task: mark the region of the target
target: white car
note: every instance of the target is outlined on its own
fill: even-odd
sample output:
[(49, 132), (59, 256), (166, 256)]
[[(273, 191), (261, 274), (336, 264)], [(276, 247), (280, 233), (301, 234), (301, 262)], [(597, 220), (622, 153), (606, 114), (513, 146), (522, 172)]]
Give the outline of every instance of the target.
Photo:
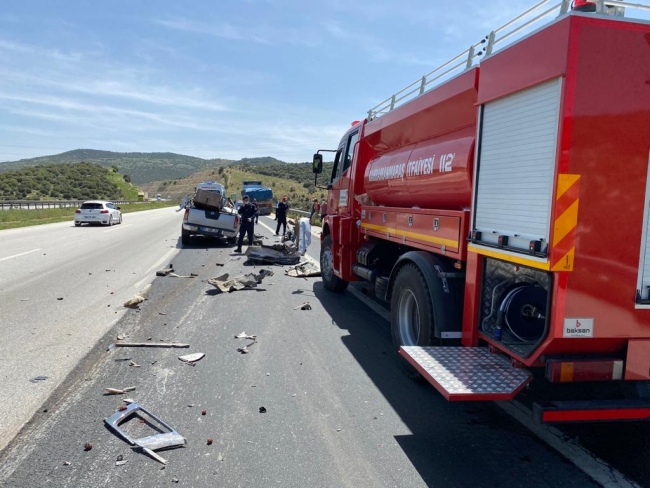
[(109, 201), (92, 200), (84, 202), (75, 212), (74, 217), (74, 225), (79, 227), (82, 223), (95, 224), (102, 224), (110, 226), (114, 224), (122, 224), (122, 214), (119, 207)]

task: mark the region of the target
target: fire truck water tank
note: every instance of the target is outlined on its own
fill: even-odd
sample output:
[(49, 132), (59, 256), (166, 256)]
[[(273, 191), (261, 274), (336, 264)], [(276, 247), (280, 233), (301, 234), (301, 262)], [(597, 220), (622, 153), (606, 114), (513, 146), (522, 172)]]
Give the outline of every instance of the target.
[(464, 132), (460, 138), (455, 134), (402, 147), (383, 154), (369, 163), (365, 175), (365, 186), (368, 195), (374, 204), (395, 207), (406, 207), (433, 208), (449, 210), (456, 210), (470, 207), (471, 200), (474, 147), (475, 137), (469, 133), (475, 129)]

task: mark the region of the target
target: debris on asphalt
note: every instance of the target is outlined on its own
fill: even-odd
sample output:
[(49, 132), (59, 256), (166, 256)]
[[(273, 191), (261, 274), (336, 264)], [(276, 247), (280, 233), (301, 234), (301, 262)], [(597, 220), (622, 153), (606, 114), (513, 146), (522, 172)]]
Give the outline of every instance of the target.
[(216, 263), (216, 266), (219, 266), (222, 267), (226, 265), (223, 263)]
[(297, 309), (304, 310), (311, 310), (312, 308), (309, 302), (304, 302), (303, 304), (299, 306), (294, 308), (294, 310), (299, 310)]
[(208, 438), (207, 441), (207, 445), (212, 445), (213, 441), (213, 439), (212, 438)]
[(117, 410), (119, 411), (123, 411), (126, 410), (127, 407), (124, 405), (120, 405)]
[(134, 386), (132, 387), (127, 387), (122, 389), (112, 388), (105, 388), (105, 394), (110, 394), (108, 395), (117, 394), (123, 394), (127, 392), (134, 391), (135, 391), (136, 387)]
[(167, 315), (167, 313), (161, 312), (159, 312), (159, 315)]
[(337, 432), (341, 432), (343, 430), (341, 428), (337, 428), (336, 430)]
[(222, 462), (224, 459), (224, 457), (222, 453), (220, 451), (217, 457), (217, 461), (220, 462)]
[(131, 308), (139, 308), (137, 304), (144, 302), (146, 296), (152, 288), (152, 284), (149, 284), (144, 287), (142, 291), (132, 297), (124, 303), (124, 307)]
[(249, 353), (248, 347), (249, 347), (256, 343), (258, 341), (256, 340), (257, 336), (255, 335), (249, 335), (244, 332), (241, 333), (235, 336), (234, 335), (235, 339), (242, 339), (249, 340), (253, 341), (251, 343), (244, 346), (238, 348), (237, 351), (241, 353), (241, 354), (245, 354)]
[(174, 348), (189, 348), (191, 344), (179, 343), (155, 343), (116, 343), (114, 347), (153, 347)]
[(230, 274), (226, 273), (218, 277), (207, 280), (207, 282), (223, 293), (229, 293), (233, 291), (238, 291), (246, 289), (254, 288), (259, 284), (261, 284), (263, 279), (268, 276), (273, 276), (273, 271), (262, 269), (257, 275), (252, 273), (245, 275), (236, 277), (232, 279), (228, 279)]
[(125, 357), (123, 358), (118, 358), (114, 359), (115, 362), (119, 362), (130, 361), (133, 359), (129, 357)]
[(116, 338), (116, 340), (120, 341), (126, 338), (128, 336), (125, 334), (118, 334)]
[(59, 301), (64, 299), (62, 298), (64, 297), (58, 297), (57, 300), (59, 300)]
[(190, 273), (190, 275), (179, 275), (175, 273), (172, 272), (167, 275), (171, 277), (186, 278), (191, 278), (198, 277), (198, 274), (194, 273)]
[(93, 446), (93, 444), (89, 442), (86, 442), (84, 445), (84, 451), (88, 451), (92, 450)]
[(292, 242), (288, 241), (285, 244), (281, 244), (254, 246), (249, 246), (245, 253), (245, 254), (250, 262), (258, 264), (268, 264), (290, 265), (299, 263), (300, 257), (297, 253), (295, 246)]
[(192, 365), (203, 358), (205, 355), (205, 353), (195, 353), (186, 355), (183, 356), (179, 356), (178, 359), (182, 361)]
[(158, 271), (156, 271), (156, 276), (166, 276), (174, 272), (174, 269), (172, 265), (170, 264), (168, 267)]
[(28, 380), (33, 383), (38, 383), (46, 380), (50, 377), (44, 376), (38, 376)]
[(135, 400), (134, 400), (130, 398), (125, 398), (127, 399), (123, 399), (122, 401), (127, 404), (134, 403), (135, 403)]
[(130, 362), (130, 366), (134, 367), (138, 367), (138, 368), (142, 366), (136, 363), (132, 360)]
[(207, 415), (207, 410), (205, 409), (203, 409), (201, 413), (202, 417), (203, 416)]
[(259, 413), (266, 413), (267, 411), (266, 407), (262, 406), (260, 407), (259, 408)]
[(24, 298), (20, 300), (24, 302), (25, 301), (29, 301), (29, 298)]
[[(136, 447), (154, 459), (166, 465), (166, 460), (154, 452), (156, 450), (183, 446), (187, 443), (186, 439), (177, 432), (169, 425), (135, 402), (128, 405), (126, 410), (122, 412), (117, 412), (105, 419), (107, 427), (120, 437), (125, 440), (131, 445)], [(139, 417), (143, 420), (141, 414), (145, 414), (149, 418), (148, 423), (151, 419), (161, 425), (154, 428), (160, 433), (141, 438), (131, 438), (125, 431), (120, 428), (120, 424), (124, 423), (131, 416)]]
[(71, 464), (69, 461), (65, 461), (61, 464), (64, 466), (70, 466)]
[(319, 267), (311, 261), (308, 261), (292, 267), (285, 271), (285, 274), (292, 277), (313, 277), (320, 276), (321, 272)]
[(117, 460), (115, 463), (116, 466), (121, 466), (126, 464), (127, 462), (127, 460)]
[(123, 459), (123, 455), (121, 454), (117, 456), (116, 461), (122, 461)]

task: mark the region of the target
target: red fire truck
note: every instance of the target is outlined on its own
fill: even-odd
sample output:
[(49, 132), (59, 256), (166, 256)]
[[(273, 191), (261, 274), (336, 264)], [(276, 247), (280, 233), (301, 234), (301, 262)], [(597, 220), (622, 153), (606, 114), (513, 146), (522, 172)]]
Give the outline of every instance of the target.
[[(426, 379), (449, 400), (511, 400), (535, 378), (553, 397), (533, 405), (536, 420), (546, 422), (650, 419), (650, 158), (650, 22), (629, 17), (633, 10), (642, 17), (650, 7), (626, 2), (540, 3), (450, 61), (370, 110), (366, 119), (353, 124), (336, 148), (328, 198), (328, 211), (321, 236), (321, 269), (325, 289), (340, 293), (352, 281), (368, 281), (376, 296), (390, 304), (392, 337), (402, 367), (409, 376)], [(322, 173), (323, 149), (314, 155), (314, 174)]]

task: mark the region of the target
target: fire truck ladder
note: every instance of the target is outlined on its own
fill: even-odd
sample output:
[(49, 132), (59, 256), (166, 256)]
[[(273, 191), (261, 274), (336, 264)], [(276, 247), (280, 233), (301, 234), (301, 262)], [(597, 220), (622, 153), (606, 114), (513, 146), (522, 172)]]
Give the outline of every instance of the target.
[[(478, 64), (480, 57), (490, 55), (498, 49), (501, 49), (548, 23), (550, 18), (555, 18), (568, 14), (571, 10), (572, 0), (564, 0), (559, 3), (554, 3), (550, 6), (551, 0), (543, 0), (537, 4), (497, 29), (492, 31), (477, 43), (473, 44), (469, 48), (380, 103), (368, 111), (368, 121), (373, 120), (416, 98), (454, 76)], [(596, 10), (588, 15), (602, 15), (624, 17), (626, 8), (632, 8), (646, 11), (650, 11), (650, 6), (626, 1), (592, 0)]]

